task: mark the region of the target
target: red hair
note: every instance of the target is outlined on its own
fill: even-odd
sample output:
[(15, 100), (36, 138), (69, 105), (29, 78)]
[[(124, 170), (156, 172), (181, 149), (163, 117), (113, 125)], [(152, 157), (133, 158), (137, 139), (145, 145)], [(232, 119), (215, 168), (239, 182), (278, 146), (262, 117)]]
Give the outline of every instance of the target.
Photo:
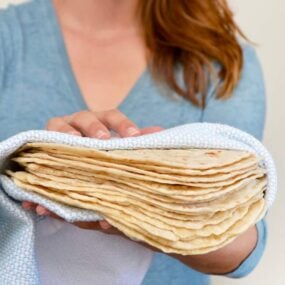
[[(205, 98), (207, 89), (209, 82), (209, 75), (214, 72), (212, 67), (213, 61), (217, 61), (220, 66), (218, 74), (221, 81), (217, 94), (217, 98), (226, 98), (230, 96), (235, 86), (239, 80), (243, 63), (243, 59), (242, 50), (237, 38), (239, 35), (244, 37), (233, 18), (233, 14), (225, 0), (140, 0), (138, 10), (142, 26), (144, 30), (145, 41), (150, 53), (150, 64), (152, 73), (155, 78), (164, 83), (172, 90), (191, 101), (195, 105), (203, 107), (205, 104)], [(178, 66), (183, 70), (184, 85), (182, 88), (177, 79), (176, 73)]]

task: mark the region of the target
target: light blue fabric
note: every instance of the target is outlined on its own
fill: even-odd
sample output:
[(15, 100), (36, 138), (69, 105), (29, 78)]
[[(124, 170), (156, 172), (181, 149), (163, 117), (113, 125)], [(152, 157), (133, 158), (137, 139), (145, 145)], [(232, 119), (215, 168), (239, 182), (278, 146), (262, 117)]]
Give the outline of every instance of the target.
[[(69, 63), (61, 33), (50, 0), (36, 0), (29, 3), (7, 9), (0, 12), (0, 120), (1, 124), (0, 139), (2, 140), (21, 131), (36, 129), (43, 129), (48, 119), (86, 109), (86, 105), (83, 100)], [(209, 89), (206, 109), (202, 110), (181, 98), (166, 96), (153, 80), (147, 70), (142, 75), (128, 95), (127, 99), (120, 105), (120, 110), (141, 127), (153, 125), (159, 125), (165, 128), (173, 127), (182, 124), (196, 122), (217, 122), (227, 124), (243, 130), (261, 140), (264, 126), (265, 110), (265, 91), (260, 66), (253, 48), (244, 44), (244, 66), (241, 80), (230, 99), (223, 101), (215, 99), (215, 84)], [(31, 215), (18, 206), (0, 190), (0, 268), (6, 275), (10, 273), (10, 280), (6, 279), (0, 283), (5, 285), (16, 284), (37, 284), (37, 277), (35, 273), (35, 262), (32, 256), (28, 255), (22, 272), (12, 272), (12, 265), (17, 259), (12, 250), (18, 248), (11, 236), (27, 235), (26, 245), (31, 248), (33, 243), (33, 238), (30, 224), (30, 231), (19, 227), (22, 222), (30, 220)], [(171, 258), (159, 253), (153, 260), (152, 265), (146, 276), (143, 285), (173, 284), (177, 285), (188, 284), (195, 285), (208, 284), (208, 277), (192, 270)], [(241, 277), (249, 273), (257, 264), (262, 254), (266, 238), (266, 227), (263, 223), (258, 226), (259, 239), (257, 247), (250, 256), (230, 277)], [(26, 283), (27, 277), (22, 273), (28, 270), (36, 282)], [(3, 214), (6, 210), (4, 203), (13, 209), (9, 217)], [(4, 231), (8, 236), (3, 236)]]

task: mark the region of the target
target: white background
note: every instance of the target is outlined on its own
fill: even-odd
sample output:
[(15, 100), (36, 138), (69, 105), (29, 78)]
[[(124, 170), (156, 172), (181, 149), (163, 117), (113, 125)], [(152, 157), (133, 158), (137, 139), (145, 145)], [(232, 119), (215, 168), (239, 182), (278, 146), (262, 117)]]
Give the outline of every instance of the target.
[[(284, 173), (285, 175), (285, 71), (285, 0), (240, 0), (238, 1), (230, 0), (238, 22), (248, 37), (253, 41), (258, 44), (257, 48), (263, 67), (266, 80), (268, 99), (268, 106), (267, 123), (265, 137), (265, 143), (268, 147), (276, 160), (279, 174), (279, 193), (278, 198), (268, 217), (269, 227), (269, 239), (267, 249), (265, 255), (257, 269), (248, 277), (240, 280), (234, 280), (218, 277), (214, 277), (214, 285), (226, 285), (230, 284), (249, 285), (281, 285), (285, 284), (285, 195), (284, 191), (285, 183)], [(24, 0), (0, 0), (0, 6), (4, 6), (8, 3), (22, 2)]]

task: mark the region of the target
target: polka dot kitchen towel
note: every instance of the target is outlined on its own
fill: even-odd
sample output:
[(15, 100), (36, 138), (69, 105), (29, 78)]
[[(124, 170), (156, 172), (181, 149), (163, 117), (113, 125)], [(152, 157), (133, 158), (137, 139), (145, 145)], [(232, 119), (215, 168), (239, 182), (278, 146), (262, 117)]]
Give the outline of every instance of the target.
[(102, 140), (78, 137), (60, 133), (44, 131), (30, 131), (21, 133), (10, 138), (0, 143), (0, 162), (1, 172), (0, 181), (1, 185), (0, 194), (0, 284), (13, 284), (26, 285), (39, 284), (39, 279), (38, 272), (35, 260), (35, 251), (34, 247), (35, 231), (34, 225), (37, 219), (36, 215), (25, 210), (20, 206), (20, 201), (27, 200), (40, 204), (44, 206), (70, 222), (81, 221), (95, 221), (100, 219), (100, 216), (91, 211), (77, 209), (59, 204), (42, 197), (34, 193), (27, 193), (18, 187), (6, 176), (3, 173), (7, 159), (10, 155), (27, 142), (45, 142), (66, 144), (67, 145), (109, 150), (116, 149), (166, 148), (210, 148), (244, 150), (255, 153), (263, 159), (261, 163), (266, 170), (268, 178), (268, 184), (265, 198), (268, 209), (273, 204), (277, 190), (277, 176), (275, 166), (272, 157), (263, 144), (252, 136), (242, 131), (229, 126), (219, 124), (199, 123), (195, 123), (176, 127), (157, 133), (139, 137), (125, 138), (115, 138), (108, 140)]

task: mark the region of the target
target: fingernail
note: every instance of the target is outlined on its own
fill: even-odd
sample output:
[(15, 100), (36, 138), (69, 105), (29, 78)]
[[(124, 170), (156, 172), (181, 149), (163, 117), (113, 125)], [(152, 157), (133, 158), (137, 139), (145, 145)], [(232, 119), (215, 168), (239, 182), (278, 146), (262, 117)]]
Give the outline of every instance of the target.
[(70, 131), (67, 133), (73, 135), (77, 136), (81, 136), (81, 133), (77, 131)]
[(111, 226), (107, 221), (103, 220), (104, 221), (99, 221), (99, 223), (102, 229), (106, 230), (110, 228), (111, 228)]
[(101, 139), (105, 139), (109, 138), (109, 137), (108, 133), (105, 132), (101, 130), (98, 130), (95, 135), (96, 138)]
[(46, 215), (49, 213), (43, 208), (37, 208), (36, 210), (37, 214), (41, 216)]
[(23, 201), (22, 206), (23, 208), (27, 210), (30, 210), (31, 208), (31, 204), (24, 202)]
[(31, 210), (31, 206), (27, 205), (23, 205), (22, 207), (27, 210)]
[(140, 132), (137, 128), (133, 127), (129, 127), (126, 131), (128, 136), (135, 136), (140, 134)]

